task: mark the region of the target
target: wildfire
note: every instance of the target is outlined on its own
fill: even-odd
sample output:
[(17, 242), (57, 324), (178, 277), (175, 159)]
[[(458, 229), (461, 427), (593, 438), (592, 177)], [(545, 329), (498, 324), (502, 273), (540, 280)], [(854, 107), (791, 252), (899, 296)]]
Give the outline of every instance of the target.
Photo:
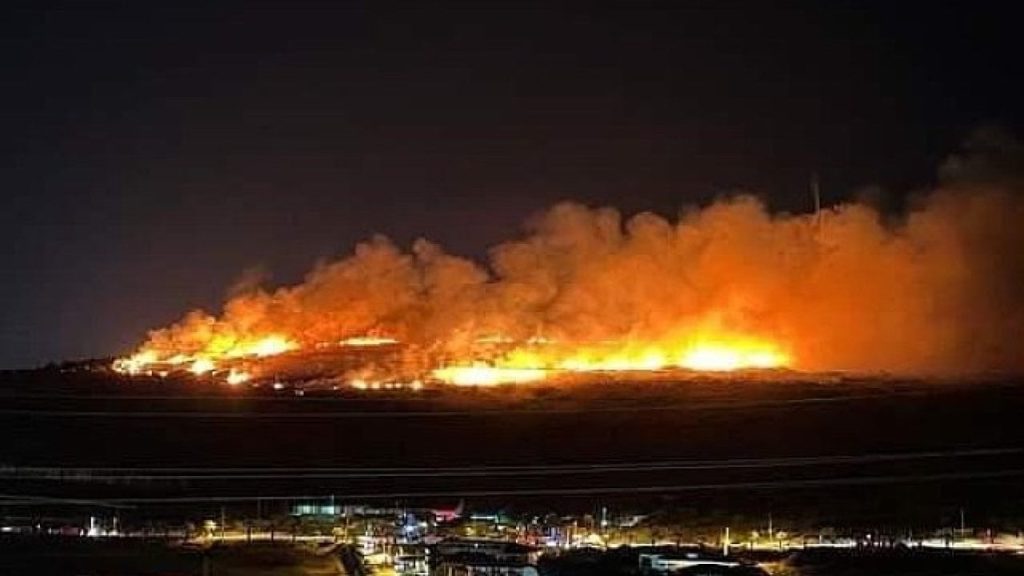
[[(464, 360), (451, 362), (427, 371), (430, 380), (458, 386), (484, 386), (538, 382), (564, 374), (658, 371), (677, 369), (714, 372), (789, 367), (792, 363), (792, 358), (771, 341), (739, 336), (700, 337), (680, 345), (603, 342), (597, 345), (572, 345), (541, 337), (531, 337), (518, 344), (510, 336), (491, 335), (473, 339), (478, 344), (504, 345), (503, 351), (484, 358), (476, 357), (468, 351)], [(144, 350), (132, 356), (114, 361), (115, 370), (128, 374), (151, 373), (168, 374), (167, 368), (188, 364), (188, 371), (197, 376), (221, 373), (228, 384), (240, 384), (253, 379), (253, 373), (229, 365), (235, 360), (245, 358), (260, 359), (285, 353), (301, 348), (297, 343), (280, 335), (271, 335), (231, 346), (216, 354), (208, 350), (192, 355), (178, 353), (164, 357), (152, 350)], [(356, 336), (337, 341), (338, 345), (359, 348), (399, 345), (398, 339), (379, 336)], [(357, 379), (351, 382), (355, 389), (391, 389), (386, 384), (397, 380), (372, 380)]]
[[(131, 356), (115, 360), (112, 366), (115, 371), (125, 374), (132, 375), (147, 373), (165, 376), (174, 368), (188, 364), (188, 371), (197, 377), (217, 372), (222, 362), (245, 358), (264, 358), (285, 353), (300, 348), (297, 343), (279, 335), (271, 335), (264, 337), (225, 345), (219, 342), (213, 343), (204, 350), (189, 354), (179, 352), (162, 356), (157, 350), (144, 349)], [(224, 379), (230, 384), (238, 384), (252, 379), (250, 373), (231, 368)]]
[(484, 386), (502, 384), (533, 382), (543, 380), (547, 377), (548, 371), (542, 369), (528, 368), (505, 368), (479, 364), (467, 366), (449, 366), (434, 370), (432, 373), (435, 378), (441, 381), (458, 386)]
[(349, 380), (348, 384), (353, 388), (359, 390), (404, 390), (419, 391), (423, 389), (423, 383), (419, 380), (414, 380), (409, 382), (401, 381), (388, 381), (368, 380), (361, 378)]
[(216, 368), (216, 364), (211, 359), (205, 358), (198, 358), (191, 364), (190, 371), (196, 375), (201, 375), (212, 371)]
[(564, 203), (532, 220), (523, 236), (494, 246), (486, 264), (458, 257), (423, 239), (407, 250), (380, 236), (358, 245), (349, 256), (317, 266), (302, 283), (231, 296), (218, 315), (194, 310), (169, 327), (153, 331), (137, 352), (112, 364), (125, 374), (187, 374), (236, 383), (265, 377), (324, 379), (370, 390), (415, 381), (465, 386), (556, 381), (564, 375), (680, 371), (720, 372), (773, 369), (921, 372), (1009, 370), (1024, 372), (1022, 356), (1010, 345), (1024, 324), (1013, 288), (1019, 284), (1020, 259), (994, 260), (991, 254), (1019, 255), (1024, 236), (1024, 204), (1018, 195), (996, 189), (967, 194), (938, 192), (901, 219), (886, 218), (871, 206), (850, 203), (813, 214), (773, 214), (754, 197), (731, 198), (685, 212), (675, 221), (647, 213), (624, 219), (616, 210)]
[(272, 335), (258, 340), (251, 343), (245, 343), (231, 350), (226, 356), (229, 357), (237, 357), (249, 356), (266, 357), (281, 354), (298, 348), (297, 344), (281, 336)]
[(116, 359), (113, 364), (113, 369), (118, 372), (133, 375), (141, 373), (158, 360), (157, 354), (152, 351), (143, 351), (126, 358)]
[(642, 345), (607, 342), (597, 346), (576, 346), (556, 345), (550, 340), (531, 339), (488, 363), (478, 361), (447, 366), (431, 372), (436, 379), (450, 384), (483, 386), (499, 384), (535, 382), (562, 374), (579, 374), (609, 372), (645, 372), (681, 369), (686, 370), (716, 372), (757, 369), (774, 369), (787, 367), (793, 364), (791, 358), (772, 342), (748, 337), (732, 336), (720, 336), (716, 338), (699, 338), (686, 345)]
[(338, 342), (339, 346), (360, 347), (371, 347), (393, 345), (400, 343), (397, 339), (385, 337), (369, 336), (358, 336), (344, 339)]
[(786, 355), (769, 347), (761, 347), (731, 346), (723, 344), (703, 344), (695, 347), (685, 353), (679, 362), (679, 366), (688, 369), (704, 371), (727, 371), (743, 369), (767, 369), (785, 367), (790, 362)]
[(248, 372), (231, 369), (229, 372), (225, 380), (228, 385), (236, 385), (244, 383), (250, 380), (253, 377)]

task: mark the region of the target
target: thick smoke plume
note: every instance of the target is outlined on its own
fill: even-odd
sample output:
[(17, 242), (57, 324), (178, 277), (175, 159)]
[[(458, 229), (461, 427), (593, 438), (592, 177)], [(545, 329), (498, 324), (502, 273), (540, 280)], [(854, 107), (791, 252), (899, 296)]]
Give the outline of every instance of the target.
[[(613, 342), (626, 349), (706, 338), (750, 338), (770, 342), (786, 353), (793, 369), (883, 371), (912, 374), (951, 374), (993, 371), (1024, 372), (1024, 316), (1021, 294), (1024, 283), (1024, 201), (1018, 180), (981, 178), (950, 182), (911, 201), (906, 213), (893, 217), (860, 202), (837, 205), (817, 214), (773, 214), (754, 196), (737, 196), (687, 210), (673, 221), (647, 212), (625, 218), (616, 210), (561, 203), (528, 222), (524, 237), (494, 247), (487, 267), (450, 254), (427, 240), (418, 240), (407, 251), (380, 236), (359, 244), (351, 256), (315, 267), (301, 284), (271, 291), (257, 289), (228, 300), (220, 317), (194, 311), (174, 326), (153, 332), (144, 348), (164, 357), (222, 348), (273, 333), (305, 348), (356, 336), (375, 335), (396, 339), (422, 352), (428, 364), (472, 360), (470, 350), (482, 339), (495, 336), (519, 343), (535, 339), (584, 346)], [(971, 173), (970, 158), (958, 158), (945, 169)]]

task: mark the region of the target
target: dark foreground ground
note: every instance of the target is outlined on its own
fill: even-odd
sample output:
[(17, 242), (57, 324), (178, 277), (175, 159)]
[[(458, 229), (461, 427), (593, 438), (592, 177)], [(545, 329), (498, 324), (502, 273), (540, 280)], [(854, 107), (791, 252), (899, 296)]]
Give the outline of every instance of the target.
[[(339, 549), (289, 545), (285, 543), (249, 545), (241, 544), (213, 546), (207, 549), (190, 548), (135, 540), (112, 540), (13, 538), (0, 538), (0, 574), (43, 576), (76, 574), (94, 576), (216, 575), (221, 576), (324, 576), (344, 573)], [(772, 576), (962, 576), (971, 575), (1006, 576), (1024, 574), (1024, 555), (982, 554), (903, 550), (881, 551), (804, 551), (768, 560), (764, 565)], [(621, 548), (606, 552), (580, 551), (557, 556), (543, 556), (537, 566), (542, 576), (639, 576), (636, 550)], [(741, 569), (722, 573), (735, 575), (764, 573), (753, 569)]]
[[(769, 513), (803, 527), (832, 526), (874, 529), (933, 528), (958, 524), (960, 508), (965, 509), (968, 526), (1013, 531), (1024, 525), (1024, 455), (1018, 452), (972, 453), (976, 450), (1024, 448), (1024, 386), (1018, 381), (925, 382), (872, 378), (772, 378), (598, 383), (585, 385), (437, 391), (398, 394), (341, 392), (296, 396), (292, 390), (248, 390), (146, 380), (128, 381), (101, 376), (53, 372), (9, 373), (0, 379), (1, 494), (105, 500), (142, 499), (119, 513), (125, 519), (219, 514), (221, 506), (242, 510), (280, 506), (308, 497), (333, 495), (341, 501), (450, 505), (462, 500), (481, 508), (587, 513), (607, 504), (615, 510), (662, 511), (685, 518), (724, 522), (732, 515), (765, 516)], [(170, 467), (197, 470), (250, 468), (260, 472), (284, 472), (285, 478), (147, 477), (140, 469)], [(479, 467), (592, 465), (613, 463), (639, 464), (640, 469), (558, 474), (491, 474)], [(801, 466), (747, 466), (738, 461), (848, 455), (870, 459)], [(375, 467), (372, 477), (310, 474), (311, 469), (362, 470)], [(703, 466), (658, 468), (648, 465), (709, 460)], [(885, 454), (935, 453), (911, 460), (887, 460)], [(25, 466), (46, 468), (46, 477), (18, 475)], [(472, 473), (433, 473), (440, 467), (473, 467)], [(91, 470), (112, 469), (113, 478), (90, 479)], [(426, 468), (426, 474), (410, 475), (381, 469)]]
[(68, 575), (109, 576), (205, 575), (230, 576), (296, 576), (333, 575), (343, 573), (336, 556), (330, 551), (282, 544), (219, 546), (203, 549), (170, 546), (158, 541), (64, 539), (9, 539), (0, 539), (0, 574), (35, 576), (64, 576)]

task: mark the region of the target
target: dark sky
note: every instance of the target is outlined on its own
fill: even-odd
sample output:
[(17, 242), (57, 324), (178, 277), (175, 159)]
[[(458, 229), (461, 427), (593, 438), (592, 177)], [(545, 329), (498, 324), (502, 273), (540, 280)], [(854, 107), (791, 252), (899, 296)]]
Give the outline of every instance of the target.
[(868, 184), (899, 192), (929, 185), (940, 162), (977, 125), (996, 124), (1020, 131), (1022, 97), (1017, 19), (981, 2), (924, 4), (919, 8), (832, 2), (768, 11), (718, 3), (596, 11), (468, 2), (454, 7), (395, 9), (276, 9), (271, 6), (158, 13), (139, 9), (11, 9), (0, 15), (2, 178), (0, 368), (125, 352), (140, 341), (146, 329), (166, 324), (190, 307), (217, 307), (227, 287), (249, 268), (269, 269), (271, 282), (294, 282), (316, 259), (344, 254), (359, 240), (379, 231), (405, 243), (422, 234), (461, 254), (483, 257), (488, 246), (517, 233), (523, 218), (561, 199), (673, 214), (682, 206), (738, 189), (758, 192), (776, 209), (806, 210), (808, 173), (820, 171), (827, 200), (845, 199)]

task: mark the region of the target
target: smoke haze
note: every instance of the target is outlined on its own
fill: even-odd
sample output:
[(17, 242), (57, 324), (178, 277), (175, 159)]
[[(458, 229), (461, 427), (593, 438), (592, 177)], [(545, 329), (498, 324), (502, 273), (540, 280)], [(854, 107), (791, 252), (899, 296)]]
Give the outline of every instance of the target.
[(752, 339), (769, 342), (786, 354), (792, 367), (803, 370), (887, 371), (910, 374), (952, 374), (994, 371), (1024, 372), (1020, 341), (1024, 331), (1020, 286), (1024, 286), (1024, 203), (1020, 180), (1005, 170), (1019, 165), (1004, 156), (1020, 147), (995, 146), (1004, 158), (968, 146), (965, 155), (951, 158), (942, 168), (943, 185), (912, 200), (906, 212), (894, 218), (865, 203), (841, 203), (817, 214), (772, 214), (758, 198), (742, 194), (684, 210), (676, 220), (645, 213), (625, 217), (613, 208), (561, 203), (527, 221), (523, 237), (493, 247), (486, 265), (455, 256), (425, 239), (405, 249), (380, 236), (359, 244), (350, 256), (315, 266), (302, 283), (273, 290), (251, 288), (227, 301), (218, 318), (196, 310), (168, 329), (154, 331), (144, 348), (165, 356), (229, 347), (238, 342), (273, 333), (305, 346), (363, 335), (388, 336), (422, 352), (434, 366), (443, 358), (468, 360), (474, 342), (494, 335), (517, 343), (540, 338), (580, 346), (614, 342), (621, 351), (666, 350), (697, 339)]

